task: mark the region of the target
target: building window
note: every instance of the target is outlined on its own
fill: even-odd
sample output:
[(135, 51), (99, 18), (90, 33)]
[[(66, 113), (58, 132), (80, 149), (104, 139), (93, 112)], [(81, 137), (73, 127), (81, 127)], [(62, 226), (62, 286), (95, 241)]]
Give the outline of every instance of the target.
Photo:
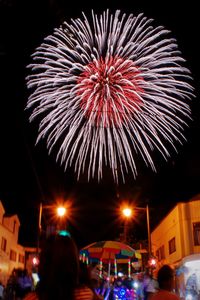
[(19, 255), (18, 260), (20, 263), (24, 263), (25, 259), (24, 260), (24, 255), (20, 254)]
[(16, 261), (16, 252), (14, 250), (10, 250), (10, 260), (15, 261)]
[(197, 223), (193, 223), (193, 231), (194, 241), (194, 245), (196, 246), (200, 245), (200, 222), (195, 222)]
[(165, 257), (164, 245), (163, 245), (159, 248), (158, 249), (156, 252), (156, 254), (158, 261), (159, 261), (166, 258)]
[(161, 253), (161, 259), (165, 259), (165, 252), (164, 245), (162, 245), (160, 249)]
[(169, 254), (171, 254), (176, 251), (176, 248), (175, 237), (173, 238), (168, 242), (169, 244)]
[(1, 247), (1, 251), (2, 249), (5, 253), (6, 251), (7, 240), (3, 237), (2, 236)]

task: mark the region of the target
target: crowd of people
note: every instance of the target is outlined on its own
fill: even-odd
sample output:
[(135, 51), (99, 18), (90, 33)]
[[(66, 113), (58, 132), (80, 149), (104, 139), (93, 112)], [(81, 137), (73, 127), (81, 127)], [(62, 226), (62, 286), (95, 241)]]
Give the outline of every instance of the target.
[(32, 291), (33, 287), (33, 281), (31, 275), (29, 275), (26, 269), (22, 270), (23, 269), (13, 269), (12, 273), (8, 280), (6, 287), (4, 287), (0, 282), (0, 300), (19, 300), (23, 299), (26, 295), (27, 294)]
[(8, 281), (7, 285), (4, 290), (0, 288), (0, 299), (7, 300), (95, 300), (113, 300), (117, 299), (128, 300), (158, 300), (160, 299), (177, 300), (180, 298), (173, 293), (173, 281), (174, 277), (173, 270), (168, 265), (164, 265), (158, 272), (158, 279), (157, 277), (158, 286), (154, 285), (151, 277), (146, 274), (142, 277), (138, 277), (137, 282), (128, 277), (124, 280), (117, 278), (111, 283), (105, 280), (92, 278), (90, 268), (84, 263), (79, 261), (79, 253), (76, 245), (72, 237), (56, 234), (48, 237), (42, 248), (40, 256), (40, 262), (38, 267), (39, 281), (35, 289), (33, 286), (32, 278), (28, 275), (26, 270), (14, 270)]

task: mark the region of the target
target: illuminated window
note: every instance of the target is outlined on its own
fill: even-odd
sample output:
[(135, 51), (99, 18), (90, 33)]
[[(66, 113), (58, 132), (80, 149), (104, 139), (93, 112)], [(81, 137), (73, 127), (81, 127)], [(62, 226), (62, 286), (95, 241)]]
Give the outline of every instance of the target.
[(200, 245), (200, 222), (195, 222), (197, 223), (193, 223), (193, 231), (194, 241), (194, 245), (196, 246)]
[(1, 247), (1, 251), (2, 249), (5, 253), (6, 251), (7, 240), (3, 237), (2, 236)]
[(24, 263), (24, 255), (20, 254), (19, 255), (18, 260), (20, 263)]
[(171, 254), (176, 251), (176, 248), (175, 237), (173, 238), (168, 242), (169, 244), (169, 254)]
[(15, 261), (16, 261), (16, 256), (17, 256), (15, 251), (14, 250), (10, 250), (10, 260)]

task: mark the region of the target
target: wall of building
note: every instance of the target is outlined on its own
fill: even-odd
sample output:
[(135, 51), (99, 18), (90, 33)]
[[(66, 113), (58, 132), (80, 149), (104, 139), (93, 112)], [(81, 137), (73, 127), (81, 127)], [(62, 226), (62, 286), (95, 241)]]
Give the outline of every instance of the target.
[(5, 210), (0, 200), (0, 224), (4, 223), (3, 222), (3, 218), (5, 211)]
[[(164, 257), (162, 257), (162, 263), (172, 263), (177, 261), (181, 259), (182, 255), (182, 250), (180, 246), (181, 237), (180, 236), (180, 228), (178, 220), (178, 214), (179, 212), (177, 207), (175, 207), (168, 215), (168, 216), (164, 218), (151, 234), (152, 247), (154, 255), (156, 255), (156, 252), (164, 246)], [(171, 253), (170, 254), (169, 247), (169, 243), (174, 237), (175, 239), (175, 249), (176, 250)]]
[[(200, 200), (196, 200), (185, 203), (178, 203), (168, 214), (153, 231), (151, 235), (152, 247), (153, 252), (158, 258), (158, 267), (166, 263), (175, 266), (177, 266), (184, 257), (196, 253), (200, 253), (200, 245), (194, 246), (193, 222), (200, 222)], [(175, 238), (175, 251), (170, 253), (170, 241)], [(159, 252), (164, 245), (164, 257), (160, 257)]]
[(200, 245), (195, 247), (194, 243), (193, 224), (193, 223), (198, 222), (200, 222), (200, 200), (198, 201), (194, 201), (186, 203), (181, 203), (177, 206), (179, 206), (179, 215), (180, 227), (182, 234), (181, 239), (182, 237), (182, 245), (183, 253), (182, 257), (197, 253), (200, 253)]
[(24, 247), (18, 244), (18, 238), (20, 223), (18, 218), (17, 215), (8, 216), (4, 216), (5, 212), (5, 211), (1, 202), (0, 200), (0, 279), (5, 285), (11, 273), (14, 268), (19, 268), (24, 269), (25, 259), (25, 252)]
[(12, 242), (17, 243), (18, 241), (18, 237), (19, 233), (20, 223), (17, 215), (13, 215), (11, 216), (4, 216), (3, 219), (2, 225), (6, 228), (7, 228), (8, 231), (11, 232), (12, 236), (12, 240), (13, 239), (15, 240)]

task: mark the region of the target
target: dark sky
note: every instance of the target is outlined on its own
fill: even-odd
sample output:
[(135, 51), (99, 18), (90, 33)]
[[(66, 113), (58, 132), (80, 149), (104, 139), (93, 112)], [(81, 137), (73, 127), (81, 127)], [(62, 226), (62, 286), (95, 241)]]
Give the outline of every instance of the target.
[[(94, 1), (94, 5), (89, 4), (89, 1), (76, 2), (64, 0), (0, 0), (0, 59), (1, 85), (0, 134), (1, 143), (0, 150), (0, 198), (8, 213), (18, 213), (21, 222), (20, 243), (27, 245), (33, 244), (36, 240), (38, 207), (40, 202), (49, 203), (54, 203), (57, 198), (72, 199), (74, 211), (73, 219), (70, 223), (71, 230), (80, 246), (101, 239), (110, 239), (118, 237), (121, 227), (117, 221), (116, 209), (123, 198), (133, 202), (138, 206), (144, 206), (148, 202), (151, 207), (150, 211), (151, 227), (155, 226), (163, 215), (178, 201), (185, 201), (199, 193), (200, 173), (200, 134), (199, 69), (199, 19), (196, 1), (132, 1)], [(155, 19), (159, 25), (163, 25), (172, 32), (177, 41), (187, 66), (193, 74), (196, 98), (191, 103), (193, 121), (189, 122), (189, 127), (185, 133), (187, 140), (183, 146), (178, 146), (178, 154), (173, 153), (168, 163), (156, 156), (157, 174), (145, 167), (142, 161), (138, 160), (138, 176), (136, 180), (130, 175), (125, 184), (114, 185), (110, 172), (106, 171), (103, 181), (99, 183), (94, 180), (88, 184), (83, 176), (78, 183), (72, 169), (68, 169), (66, 173), (55, 161), (55, 157), (48, 155), (44, 141), (35, 146), (37, 134), (37, 126), (28, 122), (28, 114), (24, 109), (29, 95), (25, 83), (25, 78), (28, 73), (26, 67), (31, 61), (30, 56), (45, 37), (53, 32), (53, 28), (58, 26), (64, 21), (81, 16), (81, 11), (90, 12), (91, 7), (97, 12), (107, 8), (112, 10), (119, 9), (125, 12), (137, 14), (143, 12), (147, 17)], [(139, 216), (138, 220), (133, 222), (133, 235), (138, 239), (145, 237), (145, 224), (144, 217)]]

